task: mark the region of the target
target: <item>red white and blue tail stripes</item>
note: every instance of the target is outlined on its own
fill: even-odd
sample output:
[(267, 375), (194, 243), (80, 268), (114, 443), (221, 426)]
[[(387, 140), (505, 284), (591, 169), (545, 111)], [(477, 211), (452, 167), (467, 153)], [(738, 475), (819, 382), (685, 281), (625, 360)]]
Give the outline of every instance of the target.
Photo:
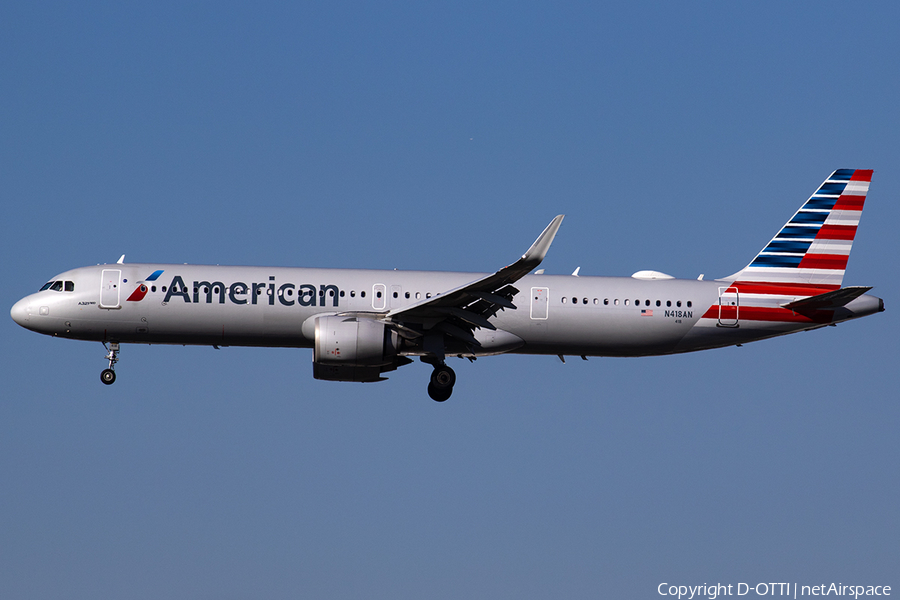
[(807, 284), (835, 289), (840, 287), (873, 172), (868, 170), (839, 169), (830, 175), (827, 179), (747, 267), (727, 279), (737, 282), (792, 283)]
[(840, 290), (873, 171), (867, 170), (839, 169), (831, 174), (746, 268), (721, 281), (719, 302), (708, 309), (701, 319), (703, 326), (733, 327), (753, 321), (753, 327), (782, 332), (795, 331), (797, 325), (832, 323), (834, 309), (797, 309), (796, 301)]

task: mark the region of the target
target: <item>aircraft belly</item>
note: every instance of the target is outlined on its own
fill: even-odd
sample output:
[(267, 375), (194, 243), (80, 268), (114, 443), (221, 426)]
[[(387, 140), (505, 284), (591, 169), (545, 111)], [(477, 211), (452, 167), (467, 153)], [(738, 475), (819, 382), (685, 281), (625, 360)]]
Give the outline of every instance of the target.
[(723, 327), (717, 319), (702, 318), (681, 341), (674, 352), (680, 353), (738, 345), (788, 334), (821, 327), (825, 324), (807, 323), (794, 323), (778, 321), (757, 321), (742, 319), (736, 327)]
[(557, 308), (546, 321), (531, 321), (519, 318), (507, 326), (503, 319), (498, 323), (525, 340), (524, 346), (514, 352), (526, 354), (553, 354), (599, 356), (641, 356), (673, 353), (678, 343), (691, 327), (693, 321), (642, 316), (639, 311), (625, 311), (599, 309), (583, 312), (580, 308), (564, 309)]
[(148, 341), (159, 343), (232, 345), (290, 347), (306, 347), (311, 345), (304, 340), (300, 327), (306, 315), (297, 311), (268, 310), (250, 311), (238, 307), (199, 304), (192, 306), (162, 307), (151, 319), (151, 334)]

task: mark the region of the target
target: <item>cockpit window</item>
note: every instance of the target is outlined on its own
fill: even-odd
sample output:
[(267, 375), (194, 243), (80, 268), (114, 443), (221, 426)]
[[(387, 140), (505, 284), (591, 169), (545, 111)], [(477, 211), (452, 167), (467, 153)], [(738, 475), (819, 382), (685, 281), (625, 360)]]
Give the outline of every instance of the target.
[(74, 282), (72, 281), (65, 281), (64, 284), (64, 288), (66, 292), (73, 292), (74, 290)]
[(62, 291), (63, 287), (63, 282), (61, 281), (56, 281), (51, 285), (50, 290), (55, 291)]
[(45, 284), (41, 287), (39, 291), (44, 291), (50, 288), (55, 282), (52, 281)]

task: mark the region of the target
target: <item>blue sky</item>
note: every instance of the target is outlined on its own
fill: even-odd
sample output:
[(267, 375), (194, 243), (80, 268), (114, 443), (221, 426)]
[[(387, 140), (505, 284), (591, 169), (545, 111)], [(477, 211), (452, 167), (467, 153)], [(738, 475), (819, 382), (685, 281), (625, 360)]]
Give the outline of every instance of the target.
[(104, 352), (99, 344), (49, 339), (3, 320), (0, 347), (5, 383), (0, 418), (0, 597), (21, 598), (434, 598), (657, 597), (657, 585), (778, 581), (900, 586), (898, 348), (896, 190), (900, 188), (897, 9), (894, 4), (783, 3), (499, 3), (281, 4), (261, 3), (6, 3), (0, 11), (0, 217), (5, 307), (63, 270), (127, 257), (128, 261), (491, 271), (517, 258), (555, 214), (568, 214), (543, 266), (548, 272), (619, 276), (650, 268), (689, 278), (726, 276), (744, 266), (834, 168), (870, 168), (876, 171), (844, 283), (875, 286), (888, 311), (844, 326), (730, 349), (663, 358), (573, 360), (508, 356), (454, 364), (459, 379), (452, 400), (439, 406), (425, 396), (429, 367), (411, 364), (377, 385), (313, 381), (309, 351), (125, 346), (114, 387), (99, 384)]

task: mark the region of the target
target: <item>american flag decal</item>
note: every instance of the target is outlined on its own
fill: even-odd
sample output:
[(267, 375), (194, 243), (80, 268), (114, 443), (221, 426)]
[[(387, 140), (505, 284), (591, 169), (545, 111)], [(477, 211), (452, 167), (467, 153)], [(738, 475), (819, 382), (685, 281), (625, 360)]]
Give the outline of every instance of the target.
[(642, 309), (641, 312), (641, 316), (653, 316), (653, 310), (651, 309)]

